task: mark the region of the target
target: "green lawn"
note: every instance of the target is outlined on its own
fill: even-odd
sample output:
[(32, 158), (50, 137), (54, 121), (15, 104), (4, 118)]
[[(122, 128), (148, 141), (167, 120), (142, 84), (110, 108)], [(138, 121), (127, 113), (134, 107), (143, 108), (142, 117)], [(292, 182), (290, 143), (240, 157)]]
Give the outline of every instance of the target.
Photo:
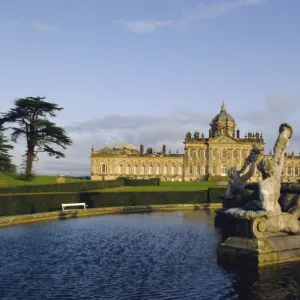
[[(9, 175), (1, 173), (0, 172), (0, 184), (0, 188), (20, 186), (29, 185), (41, 185), (56, 184), (56, 176), (43, 176), (39, 175), (35, 177), (34, 178), (34, 179), (30, 181), (26, 181), (18, 179), (18, 175), (14, 176)], [(85, 181), (87, 180), (70, 179), (66, 179), (65, 183), (77, 182), (81, 181)], [(1, 182), (5, 182), (3, 183), (1, 183)]]
[[(96, 190), (102, 192), (140, 192), (147, 191), (151, 192), (158, 191), (195, 191), (206, 190), (211, 187), (216, 187), (216, 182), (210, 182), (204, 181), (206, 182), (161, 182), (159, 186), (129, 186), (113, 188), (102, 189)], [(38, 175), (31, 181), (18, 180), (16, 176), (12, 176), (0, 173), (0, 188), (20, 186), (27, 185), (41, 185), (56, 184), (56, 176), (42, 176)], [(66, 179), (66, 183), (85, 181), (87, 180), (71, 179)], [(1, 184), (1, 181), (4, 181), (4, 184)]]
[(210, 182), (204, 181), (206, 182), (162, 182), (161, 181), (160, 186), (129, 186), (113, 188), (105, 189), (100, 189), (96, 191), (103, 192), (141, 192), (148, 191), (146, 192), (165, 191), (197, 191), (206, 190), (210, 188), (216, 187), (216, 182)]

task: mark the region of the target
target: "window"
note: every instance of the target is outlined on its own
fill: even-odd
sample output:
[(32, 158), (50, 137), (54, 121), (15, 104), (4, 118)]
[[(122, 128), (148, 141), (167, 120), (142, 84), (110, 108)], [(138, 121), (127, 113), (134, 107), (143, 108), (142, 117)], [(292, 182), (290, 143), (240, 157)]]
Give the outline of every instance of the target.
[(119, 165), (119, 174), (122, 174), (122, 165), (123, 164)]
[(189, 168), (189, 174), (192, 175), (193, 174), (192, 165), (190, 165)]
[(165, 165), (164, 168), (164, 174), (167, 174), (167, 165)]
[(292, 170), (291, 166), (288, 166), (288, 175), (291, 175), (292, 174)]
[(227, 169), (226, 165), (222, 165), (221, 168), (221, 174), (222, 176), (226, 176), (227, 174)]
[(107, 167), (106, 163), (101, 163), (99, 167), (99, 172), (102, 173), (106, 173), (107, 171)]
[(157, 175), (160, 174), (160, 166), (158, 164), (156, 167), (156, 173)]
[(227, 153), (226, 149), (223, 149), (222, 154), (222, 158), (225, 159), (227, 158)]
[(197, 158), (200, 159), (200, 150), (197, 150)]
[(171, 167), (171, 174), (174, 175), (175, 173), (175, 166), (173, 164)]
[(153, 169), (152, 165), (149, 165), (149, 174), (152, 175), (152, 171)]
[(200, 175), (200, 165), (198, 163), (197, 168), (197, 175)]
[(298, 176), (299, 174), (299, 169), (297, 165), (295, 168), (295, 175)]
[(130, 165), (126, 165), (126, 174), (129, 174), (130, 172)]
[(192, 159), (193, 154), (193, 150), (191, 148), (189, 151), (189, 158)]
[(145, 174), (145, 169), (146, 171), (145, 165), (142, 165), (141, 168), (141, 174), (145, 175), (143, 174)]
[(137, 173), (138, 166), (136, 165), (134, 165), (134, 174), (138, 174)]

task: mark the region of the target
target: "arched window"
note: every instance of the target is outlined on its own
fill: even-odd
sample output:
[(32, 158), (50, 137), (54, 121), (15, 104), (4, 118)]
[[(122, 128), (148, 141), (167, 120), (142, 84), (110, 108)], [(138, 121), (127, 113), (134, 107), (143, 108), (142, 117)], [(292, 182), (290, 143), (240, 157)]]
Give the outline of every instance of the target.
[(145, 174), (145, 169), (146, 169), (144, 164), (143, 166), (142, 164), (141, 169), (141, 174)]
[(149, 174), (152, 175), (153, 169), (152, 165), (149, 165)]
[(295, 168), (295, 175), (298, 176), (299, 174), (299, 169), (297, 165)]
[(107, 172), (107, 167), (105, 163), (104, 162), (101, 166), (101, 171), (102, 173)]
[(197, 158), (200, 159), (200, 150), (197, 150)]
[(126, 174), (129, 174), (130, 172), (130, 165), (126, 165)]
[(214, 164), (212, 167), (212, 174), (215, 175), (216, 175), (216, 166)]
[(122, 174), (122, 171), (123, 167), (121, 163), (119, 166), (119, 174)]
[(227, 174), (227, 169), (226, 165), (222, 165), (221, 168), (221, 174), (222, 176), (226, 176)]
[(191, 148), (189, 151), (189, 157), (192, 158), (193, 154), (193, 150)]
[(172, 164), (171, 169), (171, 174), (174, 175), (175, 173), (175, 168), (174, 164)]
[(292, 174), (292, 170), (291, 166), (288, 166), (288, 175), (291, 175)]
[(164, 165), (164, 173), (166, 176), (167, 172), (167, 165)]
[(190, 165), (189, 168), (189, 174), (192, 175), (193, 173), (192, 165)]
[(134, 174), (137, 174), (138, 166), (136, 165), (134, 165)]
[(223, 149), (222, 154), (222, 158), (225, 159), (227, 158), (227, 153), (226, 149)]
[(197, 175), (200, 175), (200, 165), (198, 163), (197, 168)]
[(156, 173), (157, 175), (160, 174), (160, 166), (158, 164), (156, 167)]

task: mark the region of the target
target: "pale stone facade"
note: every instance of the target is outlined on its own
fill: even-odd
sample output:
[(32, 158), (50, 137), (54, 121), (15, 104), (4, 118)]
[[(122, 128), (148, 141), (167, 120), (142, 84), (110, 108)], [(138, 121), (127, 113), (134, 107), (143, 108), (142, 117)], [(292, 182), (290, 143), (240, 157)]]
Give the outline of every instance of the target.
[[(227, 113), (225, 104), (223, 103), (219, 114), (214, 117), (210, 125), (209, 136), (205, 137), (203, 133), (195, 132), (193, 136), (190, 132), (187, 132), (184, 143), (184, 154), (167, 152), (165, 144), (161, 152), (156, 152), (150, 147), (145, 153), (143, 144), (139, 150), (133, 145), (126, 143), (122, 143), (115, 145), (112, 149), (106, 146), (98, 150), (92, 148), (91, 159), (91, 180), (105, 180), (114, 179), (120, 177), (145, 178), (158, 177), (165, 181), (196, 181), (205, 180), (208, 176), (215, 177), (218, 181), (220, 176), (226, 176), (229, 168), (235, 165), (237, 169), (242, 167), (245, 159), (249, 154), (254, 144), (264, 153), (264, 142), (262, 134), (256, 133), (247, 133), (244, 138), (240, 138), (240, 131), (236, 129), (236, 124), (234, 119)], [(283, 181), (288, 181), (295, 182), (299, 180), (300, 157), (291, 154), (286, 156), (283, 174)], [(250, 181), (257, 181), (261, 180), (261, 174), (257, 170)]]

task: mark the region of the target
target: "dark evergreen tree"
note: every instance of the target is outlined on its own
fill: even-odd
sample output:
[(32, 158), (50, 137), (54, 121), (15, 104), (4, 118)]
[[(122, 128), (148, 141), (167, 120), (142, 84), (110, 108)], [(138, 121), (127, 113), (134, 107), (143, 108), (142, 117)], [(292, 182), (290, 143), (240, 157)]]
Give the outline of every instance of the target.
[(13, 109), (12, 107), (9, 112), (2, 114), (0, 120), (0, 124), (13, 123), (17, 125), (17, 127), (9, 127), (12, 131), (11, 137), (13, 142), (16, 142), (20, 136), (24, 136), (26, 140), (26, 169), (25, 174), (30, 177), (32, 173), (33, 162), (37, 159), (37, 154), (40, 152), (46, 152), (50, 157), (61, 158), (65, 157), (64, 153), (58, 151), (53, 148), (53, 145), (57, 145), (64, 149), (68, 146), (73, 144), (71, 138), (67, 136), (65, 130), (49, 120), (48, 117), (56, 117), (56, 112), (64, 109), (56, 104), (44, 101), (45, 97), (29, 97), (25, 98), (22, 98), (15, 100)]
[(3, 126), (0, 125), (0, 172), (7, 173), (14, 173), (16, 169), (15, 165), (12, 162), (12, 155), (9, 154), (10, 150), (11, 150), (14, 148), (13, 146), (9, 144), (9, 141), (4, 134), (4, 131)]

